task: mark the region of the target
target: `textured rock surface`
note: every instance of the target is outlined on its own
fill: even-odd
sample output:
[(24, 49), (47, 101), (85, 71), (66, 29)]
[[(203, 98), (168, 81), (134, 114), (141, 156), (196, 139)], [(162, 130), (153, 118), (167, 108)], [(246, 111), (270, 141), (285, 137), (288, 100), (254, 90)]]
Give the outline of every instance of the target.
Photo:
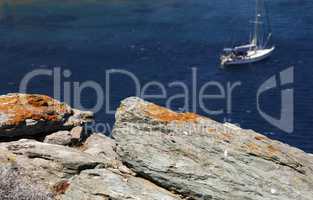
[(136, 98), (129, 98), (123, 101), (116, 114), (116, 121), (113, 135), (118, 145), (117, 151), (124, 163), (140, 176), (144, 177), (162, 187), (180, 194), (184, 197), (197, 200), (218, 199), (276, 200), (277, 199), (286, 200), (290, 199), (305, 200), (313, 199), (313, 161), (312, 157), (300, 150), (261, 135), (249, 130), (244, 130), (229, 124), (224, 125), (203, 117), (189, 113), (177, 113)]
[(180, 199), (180, 198), (161, 188), (144, 179), (131, 176), (118, 174), (106, 169), (97, 169), (93, 170), (85, 170), (79, 175), (73, 178), (71, 182), (70, 186), (67, 191), (62, 197), (63, 199), (68, 200), (86, 200), (88, 199), (93, 200), (127, 200), (125, 199), (134, 200), (176, 200)]
[(36, 183), (28, 179), (20, 174), (19, 171), (13, 168), (8, 168), (0, 166), (0, 199), (3, 200), (53, 200), (53, 194), (39, 183)]
[(84, 132), (85, 134), (83, 127), (79, 126), (75, 127), (72, 130), (68, 131), (67, 130), (63, 131), (59, 131), (48, 135), (44, 138), (44, 142), (46, 143), (62, 145), (67, 146), (79, 146), (82, 142), (84, 138)]
[[(126, 199), (151, 200), (165, 200), (180, 199), (179, 197), (156, 185), (147, 180), (135, 177), (133, 172), (123, 165), (115, 151), (116, 147), (115, 142), (111, 139), (99, 134), (94, 134), (89, 137), (83, 146), (76, 148), (72, 148), (59, 145), (43, 143), (38, 141), (25, 139), (17, 141), (5, 143), (0, 143), (0, 169), (4, 168), (17, 170), (22, 177), (30, 181), (34, 184), (38, 184), (46, 190), (54, 194), (56, 199), (80, 199), (84, 200), (109, 199), (121, 200)], [(0, 198), (1, 196), (1, 187), (0, 189)]]
[(82, 148), (83, 151), (90, 154), (98, 157), (101, 158), (112, 161), (117, 160), (118, 160), (119, 157), (116, 152), (116, 146), (115, 141), (101, 134), (93, 134), (87, 139)]
[(43, 143), (32, 140), (22, 139), (24, 140), (6, 143), (0, 143), (0, 167), (8, 167), (10, 164), (12, 169), (15, 168), (25, 177), (27, 177), (35, 183), (39, 183), (55, 194), (60, 194), (65, 192), (70, 183), (71, 178), (85, 170), (108, 167), (113, 165), (106, 160), (95, 155), (84, 152), (80, 149), (71, 148), (59, 145)]
[(124, 166), (116, 152), (116, 145), (115, 141), (101, 134), (92, 134), (86, 141), (82, 147), (83, 152), (90, 154), (97, 157), (98, 158), (102, 159), (103, 164), (105, 162), (107, 167), (110, 167), (114, 169), (118, 169), (121, 172), (127, 174), (135, 175), (135, 173), (133, 172), (125, 166)]
[(82, 141), (84, 133), (84, 128), (80, 126), (76, 126), (78, 127), (75, 127), (70, 131), (72, 143), (74, 144), (78, 144)]
[(58, 132), (51, 134), (45, 137), (44, 142), (44, 143), (55, 144), (67, 146), (72, 144), (72, 136), (70, 132), (68, 131), (58, 131)]
[(62, 179), (67, 179), (85, 169), (92, 169), (96, 167), (104, 166), (103, 160), (93, 156), (87, 153), (82, 152), (76, 149), (59, 145), (50, 144), (38, 142), (33, 140), (28, 140), (24, 139), (22, 140), (13, 142), (5, 143), (0, 143), (0, 148), (2, 152), (8, 152), (15, 157), (14, 160), (14, 165), (18, 166), (23, 173), (25, 175), (32, 178), (35, 181), (42, 181), (48, 185), (52, 186)]
[(67, 105), (62, 103), (47, 96), (41, 95), (13, 94), (9, 94), (0, 96), (0, 138), (5, 138), (32, 136), (38, 134), (42, 134), (51, 133), (63, 129), (68, 129), (80, 125), (84, 123), (93, 117), (92, 113), (79, 111), (71, 108)]
[[(16, 99), (16, 95), (9, 95), (0, 97), (0, 137), (8, 134), (22, 136), (22, 129), (26, 135), (38, 133), (39, 129), (49, 130), (65, 128), (69, 131), (60, 131), (46, 137), (45, 142), (26, 139), (9, 142), (0, 142), (0, 171), (8, 170), (5, 177), (18, 177), (18, 180), (26, 180), (22, 187), (27, 190), (27, 184), (32, 183), (31, 191), (40, 186), (39, 194), (52, 195), (55, 199), (68, 200), (74, 199), (91, 200), (123, 200), (127, 199), (146, 200), (206, 200), (210, 199), (229, 200), (313, 200), (313, 156), (302, 151), (266, 137), (249, 130), (243, 130), (231, 124), (221, 124), (207, 118), (190, 113), (177, 113), (136, 98), (129, 98), (123, 101), (116, 114), (116, 121), (113, 133), (115, 140), (100, 134), (93, 134), (84, 142), (80, 140), (83, 135), (81, 124), (91, 117), (92, 113), (74, 110), (48, 97), (35, 95), (25, 95), (27, 101), (31, 101), (34, 109), (25, 109), (20, 99)], [(3, 194), (18, 195), (17, 199), (25, 199), (21, 193), (15, 193), (15, 188), (2, 192), (0, 186), (0, 200)], [(13, 178), (8, 183), (19, 183)], [(73, 146), (73, 140), (78, 141), (77, 146)], [(3, 181), (4, 188), (11, 188)], [(55, 109), (55, 104), (62, 107)], [(15, 175), (9, 172), (16, 171)]]

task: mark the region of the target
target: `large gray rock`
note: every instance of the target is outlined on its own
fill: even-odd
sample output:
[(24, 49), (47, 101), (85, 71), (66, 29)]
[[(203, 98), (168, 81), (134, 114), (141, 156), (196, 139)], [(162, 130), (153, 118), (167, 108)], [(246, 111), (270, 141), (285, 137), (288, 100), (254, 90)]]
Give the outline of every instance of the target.
[(112, 200), (153, 200), (179, 200), (179, 197), (167, 191), (144, 179), (131, 176), (118, 174), (106, 169), (95, 169), (93, 170), (86, 170), (77, 176), (73, 178), (70, 182), (70, 186), (66, 192), (62, 197), (62, 199), (67, 200)]
[[(92, 134), (82, 146), (74, 148), (53, 144), (44, 143), (33, 140), (24, 139), (17, 141), (5, 143), (0, 143), (0, 169), (7, 169), (10, 171), (17, 171), (20, 178), (27, 180), (33, 184), (28, 188), (34, 188), (36, 184), (42, 187), (41, 191), (46, 191), (54, 194), (56, 199), (78, 199), (87, 200), (108, 199), (121, 200), (125, 199), (148, 200), (169, 200), (180, 199), (179, 197), (164, 189), (142, 178), (135, 177), (135, 175), (131, 170), (124, 166), (116, 152), (116, 143), (111, 139), (103, 135), (97, 134)], [(5, 192), (11, 196), (14, 189)], [(23, 199), (21, 195), (16, 196), (16, 199)], [(3, 193), (0, 187), (0, 198)]]
[(147, 102), (137, 98), (129, 98), (123, 101), (116, 114), (116, 121), (113, 133), (118, 145), (117, 151), (123, 162), (140, 176), (145, 178), (170, 191), (174, 191), (186, 198), (201, 200), (213, 199), (226, 200), (309, 200), (313, 199), (313, 157), (302, 151), (249, 130), (244, 130), (230, 124), (221, 124), (204, 117), (189, 113), (177, 113)]

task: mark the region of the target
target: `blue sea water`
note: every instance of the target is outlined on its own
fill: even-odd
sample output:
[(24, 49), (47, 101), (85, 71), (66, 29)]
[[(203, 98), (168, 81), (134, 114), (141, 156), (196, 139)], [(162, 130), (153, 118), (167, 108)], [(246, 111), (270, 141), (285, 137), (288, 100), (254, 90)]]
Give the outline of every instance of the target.
[[(249, 39), (250, 23), (254, 10), (254, 0), (187, 0), (183, 1), (173, 0), (146, 1), (140, 0), (104, 0), (50, 1), (46, 0), (10, 1), (1, 0), (0, 23), (0, 93), (17, 92), (21, 81), (27, 73), (37, 69), (53, 69), (60, 66), (61, 70), (71, 70), (71, 77), (62, 77), (62, 84), (66, 82), (77, 82), (96, 81), (105, 90), (107, 85), (106, 72), (111, 69), (122, 69), (133, 73), (139, 80), (142, 86), (151, 81), (157, 81), (166, 85), (168, 96), (182, 93), (182, 88), (168, 87), (169, 82), (180, 81), (186, 84), (190, 93), (194, 92), (193, 88), (192, 70), (197, 69), (197, 93), (205, 83), (215, 81), (227, 89), (227, 83), (241, 82), (241, 85), (233, 90), (231, 101), (232, 109), (227, 113), (227, 101), (222, 98), (203, 102), (207, 108), (218, 110), (223, 109), (223, 114), (206, 113), (197, 102), (193, 110), (192, 94), (189, 94), (189, 109), (222, 122), (226, 120), (248, 129), (253, 129), (270, 137), (300, 148), (308, 152), (313, 152), (313, 137), (312, 108), (313, 96), (312, 88), (313, 56), (312, 50), (313, 30), (313, 2), (309, 0), (277, 0), (268, 2), (273, 30), (273, 40), (277, 49), (270, 59), (253, 65), (224, 69), (219, 67), (219, 54), (224, 47), (234, 41), (245, 42)], [(256, 95), (258, 89), (264, 81), (290, 67), (294, 67), (294, 83), (290, 86), (294, 91), (294, 131), (289, 134), (266, 121), (257, 110)], [(114, 110), (125, 97), (135, 95), (135, 83), (124, 75), (112, 75), (109, 100), (105, 102)], [(269, 114), (278, 118), (281, 108), (280, 87), (270, 91), (261, 98), (262, 109)], [(53, 83), (51, 77), (41, 76), (33, 79), (28, 86), (28, 92), (47, 94), (53, 97)], [(86, 108), (94, 106), (96, 100), (95, 91), (86, 89), (81, 96), (82, 103)], [(111, 126), (114, 121), (114, 115), (109, 115), (104, 108), (95, 114), (98, 122), (108, 122)], [(172, 108), (178, 110), (184, 106), (184, 100), (173, 101)], [(147, 99), (162, 105), (166, 105), (166, 99)], [(159, 87), (149, 89), (150, 94), (160, 93)], [(213, 94), (219, 91), (212, 87), (207, 92)], [(65, 99), (65, 95), (61, 95), (61, 100)]]

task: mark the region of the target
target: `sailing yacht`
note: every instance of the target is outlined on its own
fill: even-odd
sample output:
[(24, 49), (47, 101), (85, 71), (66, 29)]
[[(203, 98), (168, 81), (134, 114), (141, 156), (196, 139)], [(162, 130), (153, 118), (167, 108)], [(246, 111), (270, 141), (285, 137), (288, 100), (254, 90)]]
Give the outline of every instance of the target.
[(244, 45), (237, 46), (230, 48), (225, 48), (220, 58), (221, 60), (221, 65), (225, 66), (230, 65), (238, 65), (252, 63), (257, 62), (263, 60), (271, 55), (275, 49), (275, 47), (269, 45), (272, 35), (270, 28), (269, 18), (267, 16), (268, 33), (265, 33), (264, 22), (261, 20), (264, 18), (263, 14), (266, 15), (265, 8), (265, 1), (261, 6), (261, 0), (256, 0), (256, 12), (255, 21), (253, 21), (254, 25), (253, 36), (249, 43)]

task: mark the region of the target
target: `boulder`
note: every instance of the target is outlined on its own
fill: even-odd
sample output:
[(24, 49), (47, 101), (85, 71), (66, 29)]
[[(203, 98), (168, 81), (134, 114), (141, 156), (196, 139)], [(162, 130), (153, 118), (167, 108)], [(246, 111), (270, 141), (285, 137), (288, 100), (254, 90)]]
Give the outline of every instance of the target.
[(55, 144), (67, 146), (80, 146), (84, 138), (84, 128), (80, 126), (76, 126), (78, 127), (74, 127), (72, 130), (68, 131), (60, 131), (47, 135), (44, 140), (45, 143)]
[(85, 170), (80, 174), (76, 176), (70, 181), (70, 185), (66, 192), (62, 195), (62, 199), (67, 200), (109, 200), (111, 199), (118, 200), (179, 200), (179, 197), (167, 191), (144, 179), (127, 175), (122, 175), (111, 171), (106, 169), (94, 169), (92, 170)]
[(74, 127), (70, 132), (71, 138), (72, 143), (74, 144), (78, 144), (82, 141), (84, 134), (84, 128), (80, 126), (76, 126), (78, 127)]
[(64, 124), (65, 127), (74, 127), (81, 126), (88, 122), (92, 121), (94, 118), (94, 113), (90, 111), (83, 111), (76, 109), (72, 109), (72, 112), (73, 114), (69, 116), (69, 117)]
[[(47, 188), (52, 188), (61, 181), (66, 180), (86, 169), (91, 169), (104, 166), (103, 160), (89, 154), (76, 149), (64, 146), (39, 142), (34, 140), (22, 139), (23, 140), (5, 143), (0, 143), (0, 152), (4, 158), (9, 157), (12, 168), (16, 168), (20, 171), (22, 175), (27, 177), (34, 182), (39, 182)], [(4, 166), (8, 163), (0, 160), (0, 166)]]
[(119, 157), (115, 150), (116, 150), (116, 144), (114, 140), (100, 133), (96, 133), (94, 134), (93, 134), (87, 139), (82, 147), (83, 152), (85, 152), (98, 157), (101, 158), (108, 160), (117, 160), (120, 158)]
[(137, 98), (132, 97), (123, 101), (116, 113), (116, 121), (113, 132), (113, 136), (117, 143), (117, 151), (123, 163), (137, 174), (168, 190), (176, 193), (187, 199), (204, 200), (210, 199), (253, 200), (292, 200), (296, 199), (307, 200), (313, 199), (313, 158), (309, 154), (285, 144), (268, 138), (251, 130), (245, 130), (230, 124), (221, 124), (205, 117), (190, 113), (178, 113)]
[(68, 130), (76, 126), (79, 126), (89, 121), (93, 116), (93, 114), (89, 112), (85, 112), (70, 108), (69, 106), (47, 96), (42, 95), (20, 94), (9, 94), (0, 96), (0, 139), (20, 138), (24, 138), (28, 136), (36, 136), (44, 134), (49, 134), (61, 130)]
[(58, 132), (51, 134), (45, 137), (44, 142), (44, 143), (55, 144), (61, 145), (68, 146), (72, 144), (72, 136), (70, 132), (68, 131), (58, 131)]
[[(25, 139), (17, 141), (0, 143), (0, 173), (2, 168), (7, 170), (6, 177), (18, 177), (18, 180), (29, 180), (22, 184), (25, 190), (27, 188), (25, 184), (30, 183), (29, 189), (40, 188), (38, 195), (48, 195), (53, 194), (54, 199), (87, 199), (91, 200), (95, 199), (113, 199), (120, 200), (124, 199), (153, 200), (169, 200), (180, 199), (179, 197), (147, 180), (134, 176), (135, 174), (125, 166), (121, 162), (116, 152), (116, 144), (112, 139), (100, 134), (93, 134), (87, 140), (82, 147), (73, 148), (60, 145), (44, 143), (33, 140)], [(13, 188), (9, 191), (4, 191), (7, 196), (15, 196), (15, 199), (24, 199), (29, 200), (32, 198), (25, 198), (20, 192), (15, 195), (11, 192), (19, 188)], [(0, 187), (0, 199), (2, 193)]]
[(106, 163), (106, 166), (111, 168), (113, 169), (117, 169), (121, 172), (125, 174), (135, 175), (135, 173), (133, 172), (121, 162), (119, 156), (116, 152), (116, 144), (114, 140), (104, 135), (99, 133), (94, 133), (96, 134), (93, 134), (89, 137), (81, 148), (83, 152), (90, 154), (98, 158), (101, 158), (103, 163)]

